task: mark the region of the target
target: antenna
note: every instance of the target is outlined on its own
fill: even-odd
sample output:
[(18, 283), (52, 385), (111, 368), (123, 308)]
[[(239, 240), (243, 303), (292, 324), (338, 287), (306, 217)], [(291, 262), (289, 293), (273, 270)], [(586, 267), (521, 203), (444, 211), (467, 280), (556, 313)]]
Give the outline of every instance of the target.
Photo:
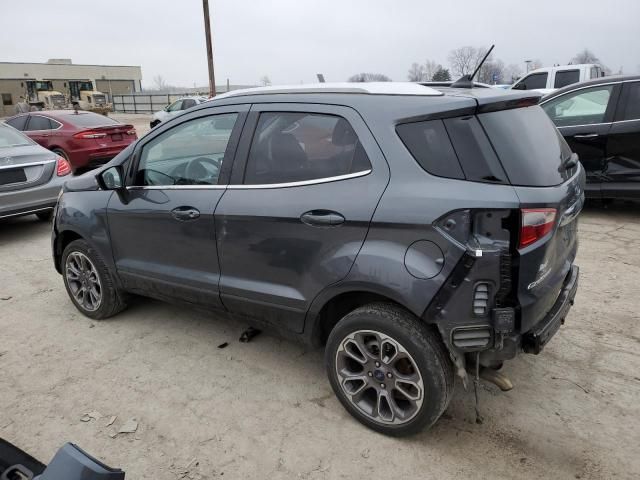
[(496, 45), (492, 45), (483, 58), (479, 63), (474, 71), (470, 77), (470, 80), (474, 80), (473, 79), (484, 63), (488, 57), (491, 53), (495, 46)]
[(488, 57), (491, 53), (495, 46), (496, 45), (492, 45), (482, 59), (478, 64), (475, 69), (471, 75), (464, 75), (454, 82), (450, 87), (453, 88), (473, 88), (473, 79), (476, 75)]

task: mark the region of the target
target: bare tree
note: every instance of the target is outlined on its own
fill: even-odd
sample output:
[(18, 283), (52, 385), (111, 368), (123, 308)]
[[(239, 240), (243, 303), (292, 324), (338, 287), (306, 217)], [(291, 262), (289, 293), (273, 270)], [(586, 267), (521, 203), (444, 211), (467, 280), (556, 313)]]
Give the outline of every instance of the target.
[(162, 75), (157, 75), (153, 77), (153, 82), (156, 90), (160, 91), (164, 91), (168, 89), (169, 87)]
[(470, 46), (465, 46), (452, 50), (449, 54), (448, 58), (453, 74), (459, 76), (467, 75), (473, 72), (478, 62), (478, 58), (479, 52), (477, 48)]
[(505, 69), (504, 64), (501, 59), (494, 60), (489, 57), (482, 66), (479, 71), (477, 77), (477, 81), (490, 84), (503, 83)]
[(269, 86), (272, 84), (270, 78), (266, 75), (265, 75), (260, 78), (260, 83), (264, 86)]
[(392, 81), (392, 79), (383, 74), (377, 73), (360, 73), (349, 77), (348, 82), (387, 82)]
[(572, 63), (577, 64), (600, 63), (600, 61), (596, 55), (591, 51), (589, 49), (585, 48), (573, 57), (571, 61)]
[(408, 76), (407, 77), (410, 82), (419, 82), (425, 80), (425, 67), (415, 62), (414, 62), (408, 72)]
[(427, 59), (425, 62), (424, 67), (425, 77), (425, 81), (432, 81), (433, 79), (434, 74), (440, 69), (442, 69), (442, 65), (437, 64), (435, 61)]

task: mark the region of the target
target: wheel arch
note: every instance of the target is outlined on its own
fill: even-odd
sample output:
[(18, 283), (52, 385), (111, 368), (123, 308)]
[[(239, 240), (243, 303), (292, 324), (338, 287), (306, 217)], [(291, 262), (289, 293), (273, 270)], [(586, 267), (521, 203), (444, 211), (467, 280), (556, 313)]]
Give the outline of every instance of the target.
[(76, 240), (81, 239), (85, 241), (88, 240), (76, 231), (71, 229), (65, 229), (65, 230), (58, 232), (55, 238), (53, 246), (54, 265), (58, 273), (62, 273), (62, 267), (61, 262), (62, 258), (62, 254), (67, 245)]
[(416, 312), (409, 308), (393, 290), (384, 286), (359, 283), (355, 284), (345, 284), (337, 285), (324, 291), (315, 298), (306, 316), (304, 334), (308, 342), (316, 346), (320, 346), (325, 344), (329, 334), (339, 320), (352, 311), (364, 305), (379, 302), (389, 303), (399, 306), (419, 318), (422, 312)]

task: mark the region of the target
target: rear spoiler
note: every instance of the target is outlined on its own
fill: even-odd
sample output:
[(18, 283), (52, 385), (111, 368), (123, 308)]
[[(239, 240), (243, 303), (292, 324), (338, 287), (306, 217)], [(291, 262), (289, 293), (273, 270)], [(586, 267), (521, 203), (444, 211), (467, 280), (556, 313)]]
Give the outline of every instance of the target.
[(537, 105), (542, 97), (542, 95), (538, 93), (533, 93), (524, 97), (492, 101), (483, 102), (478, 99), (478, 106), (475, 113), (484, 113), (496, 111), (527, 107)]

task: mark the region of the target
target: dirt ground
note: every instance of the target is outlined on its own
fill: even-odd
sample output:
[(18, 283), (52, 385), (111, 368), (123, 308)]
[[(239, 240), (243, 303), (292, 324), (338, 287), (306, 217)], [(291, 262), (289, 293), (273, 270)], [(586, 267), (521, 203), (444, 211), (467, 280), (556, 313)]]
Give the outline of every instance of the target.
[[(362, 478), (366, 473), (378, 478), (473, 478), (628, 479), (640, 477), (640, 298), (640, 205), (616, 204), (607, 209), (592, 206), (581, 216), (579, 259), (582, 276), (576, 303), (564, 326), (540, 356), (521, 356), (503, 368), (516, 387), (504, 394), (491, 385), (483, 385), (480, 400), (485, 423), (474, 424), (473, 395), (456, 386), (456, 396), (442, 419), (430, 430), (408, 439), (385, 438), (353, 421), (332, 394), (322, 366), (322, 352), (262, 334), (246, 345), (236, 341), (244, 327), (151, 300), (137, 299), (126, 312), (108, 321), (92, 322), (75, 311), (50, 260), (49, 225), (31, 217), (0, 221), (0, 435), (46, 462), (66, 440), (76, 443), (111, 465), (124, 468), (129, 479), (279, 479)], [(137, 432), (113, 435), (132, 417), (138, 422)], [(216, 347), (229, 341), (227, 349)]]

